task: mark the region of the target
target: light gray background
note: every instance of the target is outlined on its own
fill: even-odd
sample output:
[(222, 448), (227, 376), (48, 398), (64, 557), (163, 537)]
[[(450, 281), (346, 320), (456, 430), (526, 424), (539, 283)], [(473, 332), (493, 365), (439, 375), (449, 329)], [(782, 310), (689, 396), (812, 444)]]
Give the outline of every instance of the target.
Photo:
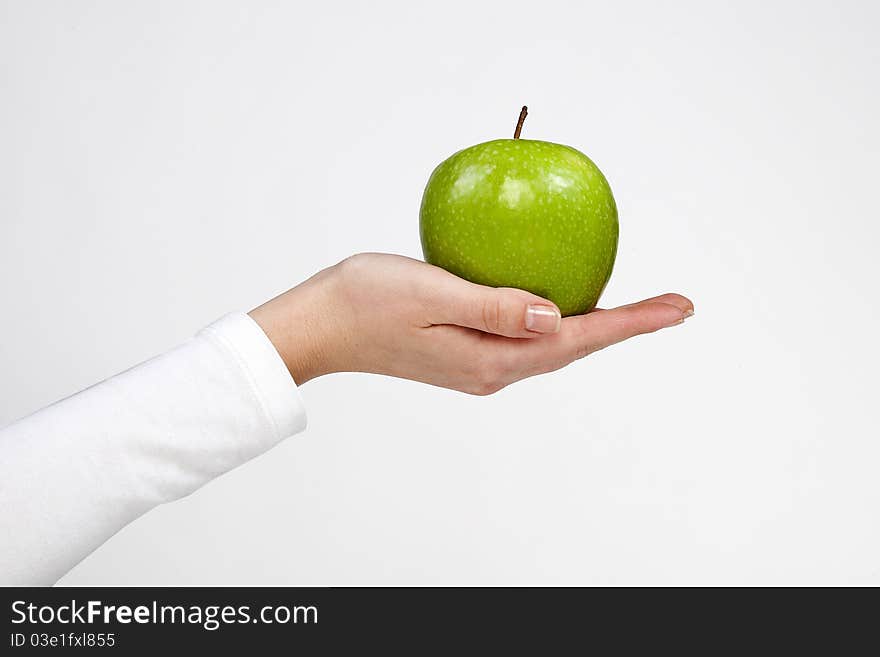
[(693, 297), (698, 314), (684, 326), (619, 345), (557, 373), (524, 382), (484, 399), (407, 382), (362, 375), (337, 375), (303, 385), (310, 430), (179, 502), (155, 510), (117, 535), (62, 580), (62, 584), (880, 584), (877, 298), (880, 11), (874, 2), (436, 2), (322, 3), (268, 2), (5, 2), (0, 2), (0, 393), (3, 424), (172, 346), (230, 309), (246, 310), (351, 253), (374, 249), (420, 256), (416, 216), (423, 186), (434, 165), (461, 147), (510, 134), (521, 103), (531, 106), (524, 136), (570, 144), (588, 153), (607, 174), (621, 210), (619, 261), (601, 304), (616, 305), (669, 290)]

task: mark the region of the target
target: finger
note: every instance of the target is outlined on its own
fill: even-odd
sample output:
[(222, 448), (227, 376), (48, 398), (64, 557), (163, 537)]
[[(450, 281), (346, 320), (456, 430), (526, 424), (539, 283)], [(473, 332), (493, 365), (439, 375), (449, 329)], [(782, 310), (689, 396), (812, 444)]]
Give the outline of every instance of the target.
[(626, 304), (626, 307), (631, 307), (640, 304), (651, 302), (665, 303), (676, 306), (684, 313), (690, 311), (688, 316), (692, 315), (694, 311), (694, 306), (690, 299), (679, 294), (675, 293), (666, 293), (661, 295), (646, 299), (636, 303)]
[(609, 310), (598, 311), (584, 315), (567, 318), (563, 323), (562, 334), (565, 338), (562, 348), (568, 352), (573, 360), (589, 354), (638, 335), (649, 333), (665, 328), (681, 324), (692, 312), (689, 307), (685, 310), (676, 305), (651, 299)]
[[(490, 389), (498, 389), (513, 381), (562, 368), (573, 361), (613, 344), (638, 335), (681, 324), (692, 312), (692, 304), (677, 294), (671, 300), (668, 294), (610, 310), (597, 310), (585, 315), (563, 318), (560, 332), (540, 340), (508, 340), (496, 336), (492, 341), (482, 340), (478, 352), (483, 363), (487, 363), (492, 376), (488, 382)], [(654, 299), (665, 299), (679, 305)]]
[(561, 314), (557, 306), (552, 302), (526, 291), (512, 288), (495, 288), (474, 284), (451, 276), (440, 284), (431, 296), (429, 315), (432, 324), (453, 324), (507, 337), (528, 338), (549, 333), (557, 333), (561, 326)]

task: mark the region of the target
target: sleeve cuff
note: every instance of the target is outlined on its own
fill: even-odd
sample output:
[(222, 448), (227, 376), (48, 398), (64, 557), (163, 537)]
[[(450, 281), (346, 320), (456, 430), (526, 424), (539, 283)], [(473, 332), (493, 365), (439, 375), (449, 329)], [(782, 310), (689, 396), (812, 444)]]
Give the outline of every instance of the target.
[(254, 393), (270, 423), (274, 426), (277, 440), (281, 440), (304, 430), (307, 424), (307, 417), (301, 394), (280, 355), (259, 325), (246, 313), (236, 312), (225, 316), (203, 329), (200, 333), (218, 342), (234, 356), (250, 382)]

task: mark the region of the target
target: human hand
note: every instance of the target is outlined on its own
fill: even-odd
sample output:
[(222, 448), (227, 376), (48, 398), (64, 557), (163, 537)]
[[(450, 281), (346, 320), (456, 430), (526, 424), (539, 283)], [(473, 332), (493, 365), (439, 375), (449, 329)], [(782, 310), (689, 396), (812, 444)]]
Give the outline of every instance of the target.
[(352, 256), (250, 312), (278, 350), (297, 384), (332, 372), (354, 371), (391, 375), (479, 395), (491, 394), (518, 380), (557, 369), (598, 350), (634, 336), (680, 324), (694, 312), (692, 302), (679, 294), (666, 294), (609, 310), (597, 310), (584, 315), (562, 318), (554, 303), (526, 291), (509, 288), (493, 288), (470, 283), (440, 268), (402, 256), (369, 253)]

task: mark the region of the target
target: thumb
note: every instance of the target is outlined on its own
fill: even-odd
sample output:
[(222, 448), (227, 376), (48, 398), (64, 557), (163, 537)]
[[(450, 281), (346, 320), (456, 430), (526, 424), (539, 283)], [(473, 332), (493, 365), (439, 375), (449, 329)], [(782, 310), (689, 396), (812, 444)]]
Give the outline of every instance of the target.
[(458, 279), (456, 285), (449, 289), (447, 294), (440, 295), (439, 303), (444, 307), (437, 309), (445, 324), (453, 324), (507, 337), (526, 338), (559, 331), (561, 324), (561, 313), (554, 303), (526, 291), (513, 288), (495, 288), (471, 283)]

